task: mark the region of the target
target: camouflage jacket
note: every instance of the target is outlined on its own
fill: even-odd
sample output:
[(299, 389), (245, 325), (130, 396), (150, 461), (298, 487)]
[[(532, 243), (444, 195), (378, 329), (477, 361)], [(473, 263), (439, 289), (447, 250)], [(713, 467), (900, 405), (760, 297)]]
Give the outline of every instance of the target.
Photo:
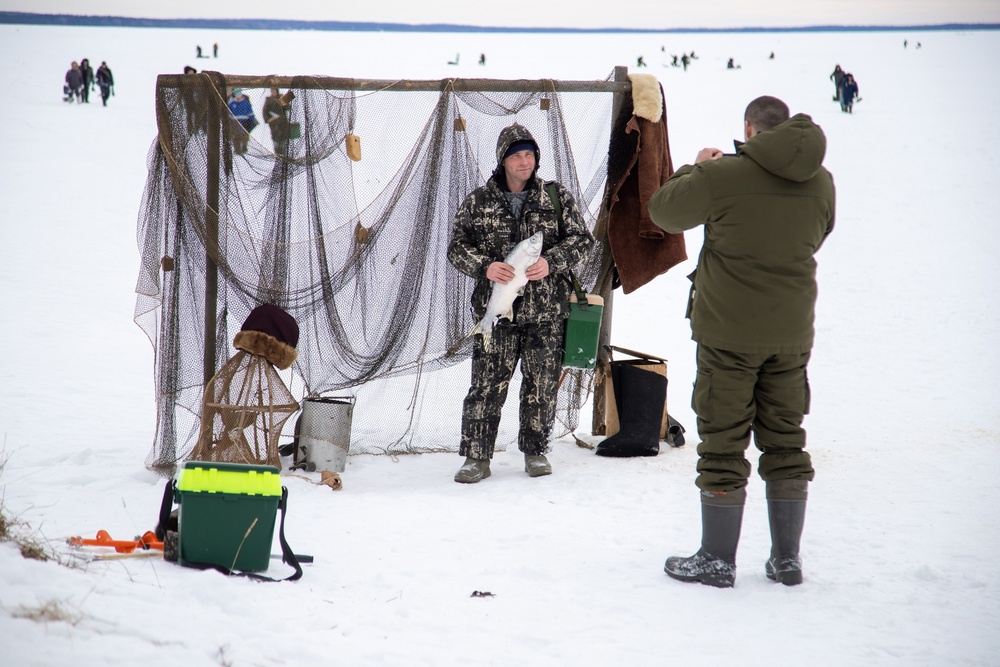
[(549, 275), (539, 281), (529, 281), (514, 308), (516, 321), (526, 323), (555, 321), (568, 315), (568, 303), (571, 287), (568, 279), (570, 270), (582, 260), (593, 245), (593, 238), (572, 195), (559, 184), (555, 183), (563, 214), (558, 218), (545, 181), (535, 176), (526, 187), (528, 195), (518, 220), (514, 217), (502, 186), (502, 171), (470, 194), (457, 210), (447, 258), (461, 272), (477, 280), (472, 299), (473, 315), (478, 320), (484, 316), (493, 284), (486, 276), (487, 266), (496, 261), (503, 261), (516, 244), (541, 230), (544, 236), (542, 255), (549, 264)]

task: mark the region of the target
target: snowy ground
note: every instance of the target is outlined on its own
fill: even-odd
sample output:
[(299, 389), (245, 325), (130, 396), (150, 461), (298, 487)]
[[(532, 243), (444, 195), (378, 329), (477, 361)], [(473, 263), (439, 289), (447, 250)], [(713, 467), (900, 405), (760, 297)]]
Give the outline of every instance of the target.
[[(693, 552), (699, 539), (694, 443), (648, 460), (603, 460), (565, 440), (554, 443), (552, 477), (529, 480), (515, 451), (499, 455), (492, 479), (470, 487), (452, 483), (458, 455), (351, 458), (339, 493), (290, 476), (287, 536), (295, 551), (317, 557), (298, 584), (262, 585), (152, 560), (99, 561), (76, 569), (21, 558), (13, 544), (0, 544), (0, 663), (7, 665), (638, 665), (738, 663), (744, 665), (992, 665), (1000, 648), (999, 520), (991, 501), (1000, 460), (1000, 270), (994, 257), (1000, 216), (1000, 95), (992, 68), (1000, 47), (998, 32), (559, 36), (281, 33), (0, 26), (0, 52), (7, 72), (0, 85), (0, 214), (5, 234), (0, 250), (0, 430), (3, 440), (0, 492), (5, 510), (55, 550), (71, 535), (131, 536), (152, 528), (164, 480), (142, 468), (155, 425), (150, 343), (132, 321), (137, 263), (135, 228), (148, 148), (154, 137), (153, 92), (156, 73), (179, 72), (185, 64), (232, 73), (318, 74), (396, 79), (456, 76), (597, 79), (643, 55), (666, 89), (673, 161), (683, 165), (706, 144), (727, 149), (739, 134), (745, 102), (760, 94), (774, 94), (816, 119), (829, 136), (827, 162), (838, 187), (837, 228), (821, 252), (817, 343), (810, 369), (814, 409), (807, 421), (816, 468), (803, 547), (807, 583), (795, 589), (772, 585), (762, 571), (769, 544), (762, 483), (752, 480), (733, 591), (679, 584), (661, 573), (665, 556)], [(671, 412), (688, 426), (694, 350), (682, 312), (691, 260), (630, 297), (615, 296), (615, 344), (669, 356)], [(80, 57), (109, 61), (118, 83), (110, 105), (69, 106), (60, 101), (62, 73)], [(829, 74), (837, 62), (857, 76), (863, 100), (848, 117), (832, 101)], [(662, 66), (661, 45), (667, 54), (695, 50), (700, 57), (687, 72)], [(194, 61), (194, 46), (220, 42), (220, 59)], [(701, 232), (688, 234), (689, 253), (696, 258)], [(486, 69), (473, 64), (480, 51), (489, 54)], [(445, 64), (461, 51), (460, 67)], [(724, 69), (731, 56), (742, 69)]]

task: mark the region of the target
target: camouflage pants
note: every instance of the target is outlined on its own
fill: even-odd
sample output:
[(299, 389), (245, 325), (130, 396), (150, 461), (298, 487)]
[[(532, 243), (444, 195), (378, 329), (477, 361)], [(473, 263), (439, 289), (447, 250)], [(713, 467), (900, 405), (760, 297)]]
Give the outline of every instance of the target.
[(559, 380), (562, 365), (564, 321), (549, 323), (515, 325), (503, 320), (494, 327), (488, 348), (484, 345), (482, 336), (476, 336), (473, 350), (471, 386), (463, 404), (460, 455), (481, 459), (492, 458), (503, 406), (506, 399), (510, 380), (519, 359), (521, 363), (522, 381), (520, 391), (519, 429), (518, 442), (519, 450), (528, 454), (544, 454), (548, 449), (548, 442), (555, 415)]
[(731, 491), (745, 486), (750, 476), (750, 464), (745, 455), (752, 433), (756, 447), (761, 453), (757, 473), (766, 481), (797, 479), (811, 481), (815, 475), (809, 454), (805, 452), (806, 432), (801, 426), (809, 407), (810, 394), (806, 369), (810, 354), (757, 354), (732, 352), (699, 345), (697, 353), (698, 370), (692, 400), (700, 436), (697, 486), (706, 492)]

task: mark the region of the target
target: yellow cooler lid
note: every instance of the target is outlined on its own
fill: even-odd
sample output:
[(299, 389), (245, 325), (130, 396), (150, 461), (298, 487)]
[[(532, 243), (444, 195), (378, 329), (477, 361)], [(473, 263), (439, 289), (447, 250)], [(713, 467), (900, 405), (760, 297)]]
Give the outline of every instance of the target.
[(260, 466), (228, 463), (189, 461), (185, 463), (177, 485), (178, 491), (237, 494), (255, 496), (282, 496), (282, 490), (279, 469), (273, 466)]

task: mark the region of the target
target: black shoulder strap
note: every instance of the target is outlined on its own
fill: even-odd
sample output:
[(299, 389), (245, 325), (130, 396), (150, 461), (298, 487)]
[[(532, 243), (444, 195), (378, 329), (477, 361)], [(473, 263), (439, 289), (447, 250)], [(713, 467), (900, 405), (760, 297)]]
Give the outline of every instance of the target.
[(567, 279), (571, 283), (573, 291), (576, 294), (577, 302), (582, 310), (588, 310), (589, 304), (586, 291), (582, 288), (575, 275), (572, 271), (569, 271), (569, 276)]
[[(586, 292), (581, 286), (572, 270), (570, 270), (568, 279), (576, 295), (578, 303), (581, 309), (586, 310), (589, 306)], [(545, 185), (547, 191), (550, 197), (557, 218), (561, 221), (562, 217), (562, 207), (555, 182), (549, 180)]]
[(258, 575), (247, 575), (256, 579), (264, 581), (295, 581), (301, 578), (303, 573), (299, 560), (300, 557), (293, 552), (286, 540), (284, 533), (284, 526), (288, 493), (287, 488), (283, 486), (281, 499), (279, 505), (281, 511), (281, 515), (279, 527), (279, 541), (282, 552), (282, 562), (291, 566), (295, 571), (292, 575), (281, 580), (276, 580)]
[(562, 216), (562, 207), (555, 182), (551, 181), (546, 183), (546, 189), (550, 197), (557, 218), (561, 220)]
[(169, 519), (174, 497), (174, 487), (175, 481), (172, 479), (166, 483), (159, 513), (159, 522), (155, 532), (158, 539), (162, 541), (165, 539), (165, 535), (169, 525)]

